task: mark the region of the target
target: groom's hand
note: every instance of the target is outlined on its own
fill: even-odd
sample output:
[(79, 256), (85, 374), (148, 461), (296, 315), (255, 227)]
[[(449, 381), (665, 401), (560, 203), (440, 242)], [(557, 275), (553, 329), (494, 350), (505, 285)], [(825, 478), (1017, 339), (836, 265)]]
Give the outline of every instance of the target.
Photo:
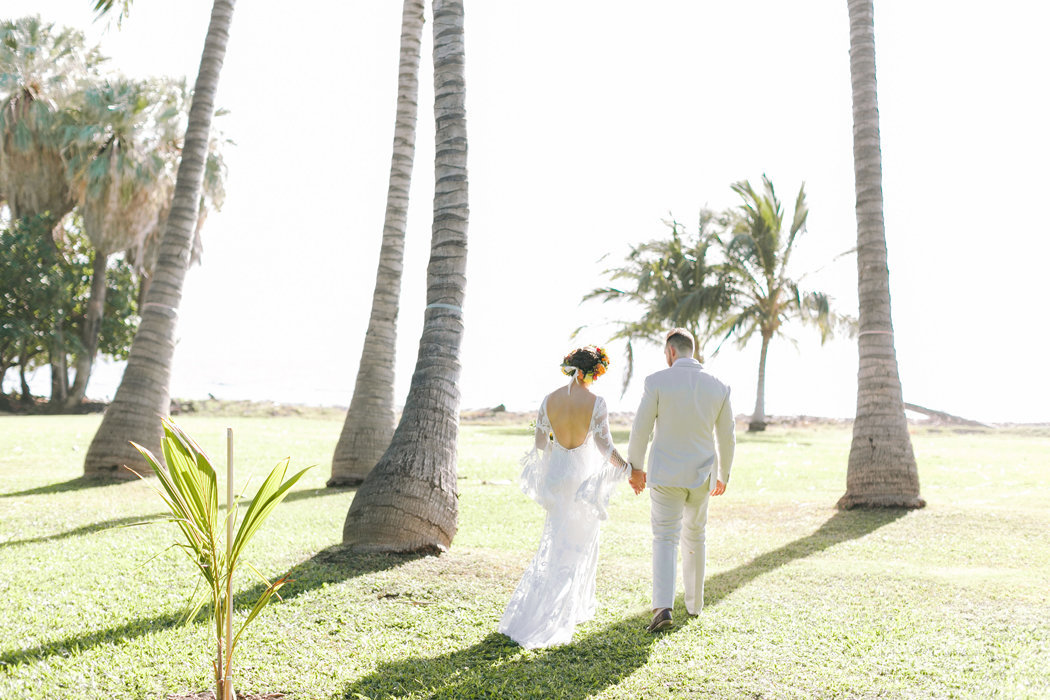
[(637, 469), (632, 469), (631, 474), (629, 478), (629, 482), (636, 495), (640, 494), (644, 490), (646, 481), (646, 474), (644, 471)]
[(725, 483), (720, 480), (716, 480), (716, 485), (709, 495), (713, 496), (717, 496), (721, 495), (725, 492), (726, 488)]

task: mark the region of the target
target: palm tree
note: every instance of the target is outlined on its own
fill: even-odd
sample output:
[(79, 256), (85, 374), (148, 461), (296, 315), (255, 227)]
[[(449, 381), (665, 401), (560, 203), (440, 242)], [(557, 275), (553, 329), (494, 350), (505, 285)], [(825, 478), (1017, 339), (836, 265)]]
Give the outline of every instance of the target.
[[(184, 81), (158, 80), (156, 137), (158, 153), (163, 154), (166, 168), (164, 179), (173, 185), (182, 151), (191, 96)], [(227, 172), (223, 149), (232, 142), (222, 134), (221, 130), (213, 121), (201, 193), (200, 206), (191, 249), (190, 265), (199, 263), (203, 252), (201, 231), (210, 212), (221, 210), (225, 197), (225, 180)], [(126, 257), (139, 278), (138, 301), (140, 305), (144, 302), (160, 252), (161, 242), (172, 203), (169, 197), (164, 200), (156, 221), (144, 236), (135, 239), (126, 251)], [(220, 117), (226, 113), (220, 108), (213, 116)]]
[(763, 431), (766, 425), (764, 400), (765, 372), (769, 345), (774, 336), (783, 334), (782, 326), (788, 321), (799, 320), (816, 326), (820, 330), (822, 344), (831, 336), (836, 325), (848, 324), (848, 319), (839, 316), (830, 309), (829, 298), (822, 292), (802, 292), (797, 281), (788, 276), (788, 265), (798, 236), (804, 232), (808, 213), (803, 183), (797, 196), (790, 227), (784, 231), (784, 212), (770, 179), (763, 175), (763, 192), (758, 194), (747, 180), (733, 184), (731, 188), (741, 196), (743, 203), (730, 214), (731, 238), (723, 247), (735, 289), (732, 293), (734, 306), (717, 331), (736, 336), (742, 347), (757, 331), (761, 339), (756, 402), (749, 426), (750, 431)]
[(59, 29), (35, 16), (0, 22), (0, 188), (11, 211), (12, 219), (44, 215), (52, 228), (74, 207), (61, 150), (60, 116), (77, 82), (102, 61), (96, 49), (85, 50), (83, 33), (70, 29)]
[[(211, 124), (215, 108), (215, 98), (232, 20), (235, 0), (214, 0), (189, 116), (182, 155), (177, 174), (171, 211), (167, 218), (160, 251), (151, 284), (140, 310), (141, 322), (131, 348), (126, 369), (116, 393), (90, 446), (85, 461), (85, 475), (133, 476), (122, 465), (145, 469), (143, 458), (129, 441), (133, 440), (159, 455), (162, 432), (161, 417), (167, 414), (170, 406), (169, 389), (177, 317), (184, 279), (190, 262), (194, 233), (198, 223), (201, 192), (211, 138)], [(100, 0), (96, 7), (105, 12), (114, 3)]]
[(370, 318), (362, 352), (354, 391), (340, 437), (335, 450), (328, 486), (358, 485), (377, 463), (390, 443), (394, 430), (394, 368), (397, 319), (403, 262), (404, 242), (411, 177), (414, 157), (420, 51), (424, 6), (423, 0), (404, 0), (397, 102), (392, 159), (389, 180), (385, 221)]
[(94, 248), (91, 290), (76, 363), (76, 376), (66, 401), (67, 409), (82, 402), (97, 351), (105, 301), (107, 261), (114, 252), (135, 246), (145, 239), (156, 226), (161, 211), (167, 207), (174, 184), (169, 162), (175, 154), (163, 148), (164, 121), (173, 121), (178, 116), (164, 107), (170, 100), (164, 93), (174, 85), (164, 82), (145, 83), (121, 78), (91, 86), (77, 96), (78, 105), (70, 111), (70, 123), (67, 127), (66, 158), (72, 170), (70, 180), (84, 223), (84, 229)]
[(357, 491), (345, 521), (342, 540), (358, 551), (445, 551), (456, 533), (458, 517), (456, 467), (459, 409), (460, 348), (463, 331), (462, 303), (464, 299), (468, 213), (467, 152), (464, 61), (463, 0), (434, 0), (434, 61), (436, 138), (434, 207), (430, 258), (427, 274), (427, 303), (415, 370), (402, 416), (387, 450)]
[[(716, 213), (705, 209), (700, 212), (698, 232), (692, 237), (677, 220), (664, 221), (671, 230), (671, 237), (651, 240), (632, 247), (623, 266), (607, 269), (604, 274), (615, 284), (625, 280), (627, 285), (599, 287), (586, 294), (582, 301), (597, 299), (603, 302), (629, 302), (635, 305), (639, 315), (625, 314), (627, 318), (613, 321), (617, 327), (610, 340), (624, 340), (626, 360), (623, 381), (624, 393), (633, 375), (634, 342), (661, 338), (669, 327), (687, 328), (697, 340), (696, 357), (702, 359), (702, 350), (711, 335), (711, 329), (728, 309), (729, 286), (722, 269), (708, 258), (718, 240), (717, 230), (722, 222)], [(584, 326), (573, 332), (573, 338), (583, 330)]]
[(876, 85), (873, 0), (847, 0), (850, 23), (850, 67), (853, 95), (854, 155), (858, 241), (857, 249), (859, 308), (859, 359), (857, 408), (847, 474), (847, 490), (838, 503), (839, 508), (866, 507), (921, 507), (926, 504), (920, 495), (917, 467), (908, 431), (894, 343), (891, 316), (883, 204), (881, 150)]

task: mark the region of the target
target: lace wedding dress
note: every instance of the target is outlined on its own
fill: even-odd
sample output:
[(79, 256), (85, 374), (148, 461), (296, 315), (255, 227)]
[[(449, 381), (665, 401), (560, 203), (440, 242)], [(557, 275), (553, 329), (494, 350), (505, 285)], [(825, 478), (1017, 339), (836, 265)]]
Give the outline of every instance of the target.
[(571, 641), (575, 625), (592, 618), (596, 612), (595, 581), (599, 541), (599, 522), (606, 518), (606, 507), (615, 485), (627, 477), (626, 462), (614, 448), (609, 427), (606, 403), (596, 396), (588, 435), (583, 444), (569, 450), (559, 444), (547, 416), (546, 400), (541, 404), (536, 423), (535, 446), (522, 460), (521, 487), (548, 512), (537, 553), (522, 577), (508, 604), (498, 627), (499, 631), (527, 649), (565, 644)]

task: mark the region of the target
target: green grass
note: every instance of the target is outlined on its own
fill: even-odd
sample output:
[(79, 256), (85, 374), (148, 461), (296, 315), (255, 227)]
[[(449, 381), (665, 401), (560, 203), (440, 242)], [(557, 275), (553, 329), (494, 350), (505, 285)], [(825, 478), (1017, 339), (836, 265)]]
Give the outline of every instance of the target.
[[(572, 646), (525, 652), (495, 632), (497, 621), (538, 540), (543, 514), (516, 489), (518, 458), (531, 441), (527, 427), (464, 425), (460, 448), (460, 529), (451, 551), (439, 557), (350, 556), (337, 545), (353, 491), (324, 489), (341, 416), (248, 418), (184, 415), (176, 419), (214, 455), (223, 455), (224, 425), (235, 427), (239, 475), (261, 477), (281, 458), (291, 455), (293, 468), (317, 464), (264, 526), (247, 557), (270, 577), (290, 572), (295, 581), (253, 624), (239, 645), (237, 686), (248, 691), (283, 691), (295, 698), (646, 697), (806, 698), (811, 697), (1045, 697), (1050, 695), (1050, 508), (1050, 433), (1037, 430), (959, 432), (918, 429), (913, 438), (928, 508), (912, 512), (834, 511), (843, 489), (850, 434), (842, 427), (784, 428), (741, 438), (730, 490), (711, 505), (706, 606), (700, 618), (687, 620), (679, 597), (676, 630), (655, 638), (644, 633), (650, 584), (648, 502), (620, 488), (603, 531), (598, 580), (599, 615), (579, 628)], [(79, 480), (84, 452), (100, 417), (0, 416), (0, 698), (154, 698), (211, 687), (210, 631), (204, 619), (188, 626), (176, 624), (192, 582), (190, 563), (166, 548), (174, 539), (174, 526), (116, 527), (161, 515), (161, 502), (144, 483), (97, 485)], [(237, 602), (247, 606), (260, 588), (246, 575)]]

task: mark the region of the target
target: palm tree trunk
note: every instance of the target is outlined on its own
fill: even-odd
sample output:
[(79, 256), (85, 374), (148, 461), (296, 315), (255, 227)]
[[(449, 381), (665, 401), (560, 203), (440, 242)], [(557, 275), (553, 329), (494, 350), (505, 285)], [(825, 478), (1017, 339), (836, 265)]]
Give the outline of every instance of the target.
[(771, 339), (771, 335), (763, 332), (759, 366), (755, 407), (748, 428), (749, 432), (755, 432), (764, 431), (767, 425), (765, 420), (764, 403), (765, 373), (768, 349)]
[(107, 288), (106, 281), (106, 272), (108, 256), (96, 248), (94, 252), (92, 278), (89, 300), (87, 305), (81, 341), (83, 350), (77, 355), (75, 379), (66, 402), (66, 409), (72, 409), (79, 405), (85, 396), (87, 386), (98, 349)]
[(425, 316), (416, 365), (403, 414), (388, 449), (358, 490), (347, 515), (342, 540), (358, 551), (408, 552), (413, 551), (444, 551), (450, 546), (458, 527), (458, 498), (456, 476), (459, 400), (460, 348), (463, 331), (462, 307), (465, 291), (468, 201), (463, 22), (463, 0), (434, 0), (434, 57), (436, 140), (434, 213)]
[(855, 183), (858, 227), (859, 357), (857, 408), (847, 474), (847, 490), (838, 503), (839, 508), (866, 507), (921, 507), (926, 504), (920, 496), (917, 470), (905, 414), (892, 330), (883, 204), (881, 151), (877, 101), (872, 0), (848, 0), (850, 23), (850, 62), (853, 96)]
[(328, 487), (359, 485), (379, 460), (390, 443), (394, 430), (394, 377), (396, 329), (403, 264), (404, 243), (410, 187), (414, 156), (417, 113), (418, 77), (424, 6), (424, 0), (404, 0), (397, 106), (385, 221), (370, 318), (360, 361), (354, 392), (334, 455)]
[(141, 308), (145, 304), (146, 298), (148, 295), (151, 279), (151, 273), (145, 270), (140, 274), (139, 281), (139, 289), (136, 298), (137, 307)]
[(182, 156), (178, 170), (172, 208), (165, 227), (160, 252), (146, 299), (140, 310), (141, 322), (131, 347), (127, 366), (115, 396), (89, 448), (85, 462), (85, 476), (134, 477), (120, 466), (126, 465), (148, 473), (143, 457), (127, 441), (132, 440), (159, 454), (162, 427), (160, 420), (170, 409), (169, 387), (177, 318), (196, 225), (216, 93), (227, 44), (235, 0), (214, 0), (211, 16), (192, 101)]

